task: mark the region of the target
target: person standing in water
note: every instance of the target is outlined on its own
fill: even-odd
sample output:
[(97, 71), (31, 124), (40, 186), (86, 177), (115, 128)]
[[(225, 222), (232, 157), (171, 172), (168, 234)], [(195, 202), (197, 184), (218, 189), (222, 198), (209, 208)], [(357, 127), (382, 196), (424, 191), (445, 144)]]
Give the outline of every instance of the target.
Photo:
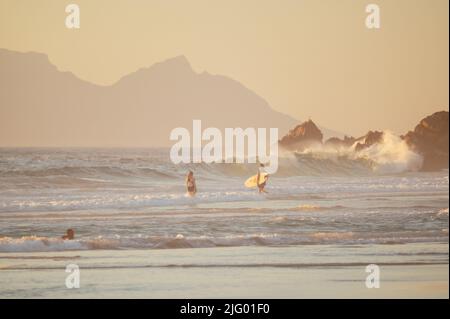
[[(268, 180), (269, 176), (265, 171), (264, 166), (265, 165), (261, 163), (259, 168), (258, 171), (256, 180), (259, 193), (266, 193), (268, 192), (264, 189)], [(265, 174), (264, 179), (262, 183), (260, 183), (260, 178), (261, 174)]]
[(191, 171), (190, 170), (186, 178), (186, 185), (187, 191), (190, 196), (195, 196), (195, 195), (197, 191), (196, 184), (193, 172)]

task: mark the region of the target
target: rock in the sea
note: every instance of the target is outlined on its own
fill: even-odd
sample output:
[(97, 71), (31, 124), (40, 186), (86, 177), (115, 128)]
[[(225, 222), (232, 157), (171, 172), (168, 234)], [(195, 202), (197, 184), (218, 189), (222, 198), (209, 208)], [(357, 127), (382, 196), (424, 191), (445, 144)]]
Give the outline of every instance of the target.
[(325, 141), (324, 145), (328, 147), (337, 148), (335, 149), (346, 148), (351, 147), (355, 142), (357, 139), (353, 137), (345, 136), (343, 137), (345, 138), (341, 139), (337, 137), (332, 137)]
[(279, 143), (282, 147), (293, 150), (302, 150), (311, 146), (315, 144), (322, 144), (323, 135), (319, 128), (316, 126), (312, 120), (309, 120), (297, 126), (293, 129), (281, 139)]
[[(408, 145), (411, 150), (423, 156), (423, 162), (421, 170), (426, 171), (435, 171), (449, 167), (449, 112), (445, 111), (441, 111), (433, 114), (421, 120), (414, 130), (401, 137)], [(313, 145), (322, 144), (323, 136), (319, 128), (315, 125), (313, 121), (308, 120), (293, 129), (279, 141), (280, 146), (290, 150), (297, 150), (301, 151)], [(354, 147), (354, 151), (358, 152), (367, 148), (375, 144), (383, 142), (383, 132), (379, 131), (369, 131), (366, 135), (356, 138), (346, 136), (342, 139), (335, 137), (329, 139), (323, 144), (337, 149)]]
[(402, 137), (410, 147), (410, 148), (423, 156), (424, 158), (422, 170), (427, 171), (431, 171), (443, 169), (449, 167), (449, 112), (445, 111), (437, 112), (425, 118), (415, 127), (414, 131), (409, 131), (406, 135)]
[(356, 151), (360, 151), (374, 144), (382, 142), (383, 136), (383, 132), (377, 131), (369, 131), (367, 134), (358, 138), (350, 137), (346, 136), (342, 139), (336, 137), (332, 137), (325, 141), (324, 145), (338, 149), (343, 148), (348, 148), (356, 143), (354, 150)]
[(379, 131), (369, 131), (367, 134), (361, 137), (356, 140), (358, 142), (355, 147), (355, 151), (360, 151), (374, 144), (382, 142), (383, 136), (383, 132)]

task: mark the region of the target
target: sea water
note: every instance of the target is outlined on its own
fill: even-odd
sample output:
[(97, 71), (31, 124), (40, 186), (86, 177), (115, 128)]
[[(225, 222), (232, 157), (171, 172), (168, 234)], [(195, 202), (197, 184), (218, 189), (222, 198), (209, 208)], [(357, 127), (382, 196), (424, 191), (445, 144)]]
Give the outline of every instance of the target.
[[(0, 283), (18, 283), (16, 272), (5, 273), (15, 269), (60, 269), (68, 258), (93, 270), (98, 262), (110, 271), (120, 266), (140, 272), (142, 267), (165, 266), (231, 267), (229, 263), (244, 267), (277, 267), (279, 277), (296, 267), (345, 265), (362, 269), (365, 263), (378, 262), (388, 265), (417, 265), (422, 263), (444, 265), (448, 272), (448, 211), (449, 189), (448, 170), (433, 172), (392, 171), (385, 173), (373, 169), (373, 162), (345, 158), (326, 158), (302, 154), (281, 159), (279, 171), (269, 178), (265, 195), (244, 187), (245, 180), (258, 171), (254, 164), (197, 164), (175, 165), (170, 162), (168, 149), (0, 149)], [(188, 170), (194, 170), (199, 194), (193, 198), (186, 195), (184, 178)], [(20, 290), (6, 291), (5, 286), (0, 288), (5, 296), (31, 296)], [(61, 240), (67, 228), (75, 229), (75, 240)], [(149, 296), (185, 296), (166, 291)], [(191, 296), (202, 296), (197, 289)], [(215, 268), (210, 268), (211, 272), (224, 273)]]

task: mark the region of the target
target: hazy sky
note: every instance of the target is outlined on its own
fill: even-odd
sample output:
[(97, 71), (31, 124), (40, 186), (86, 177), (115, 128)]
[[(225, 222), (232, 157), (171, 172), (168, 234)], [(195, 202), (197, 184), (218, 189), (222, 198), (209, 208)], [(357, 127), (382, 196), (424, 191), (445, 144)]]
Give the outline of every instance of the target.
[[(267, 100), (272, 107), (300, 119), (311, 118), (323, 126), (354, 135), (361, 135), (369, 129), (390, 129), (401, 134), (414, 127), (421, 118), (437, 110), (448, 109), (448, 0), (338, 0), (76, 0), (66, 1), (44, 0), (0, 0), (0, 47), (20, 51), (34, 51), (48, 54), (50, 60), (61, 70), (74, 72), (80, 78), (99, 84), (111, 84), (123, 76), (138, 69), (180, 54), (186, 55), (195, 70), (226, 75), (239, 81)], [(365, 5), (375, 3), (381, 7), (381, 30), (370, 30), (365, 27)], [(65, 6), (70, 3), (79, 4), (81, 12), (81, 29), (75, 30), (65, 28)]]

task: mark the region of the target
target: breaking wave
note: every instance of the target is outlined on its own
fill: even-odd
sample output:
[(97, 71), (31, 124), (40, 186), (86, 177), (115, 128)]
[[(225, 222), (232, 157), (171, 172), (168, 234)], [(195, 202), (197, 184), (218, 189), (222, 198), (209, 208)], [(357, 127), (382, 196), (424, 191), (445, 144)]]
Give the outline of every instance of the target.
[[(141, 180), (161, 181), (178, 179), (185, 174), (188, 169), (195, 169), (196, 175), (205, 179), (211, 179), (247, 176), (253, 175), (255, 171), (255, 163), (231, 164), (186, 164), (176, 165), (170, 162), (168, 148), (155, 151), (141, 150), (134, 153), (124, 152), (109, 153), (105, 151), (87, 151), (75, 153), (64, 150), (52, 153), (48, 150), (42, 149), (19, 153), (9, 150), (4, 151), (0, 156), (0, 179), (6, 182), (11, 179), (24, 178), (32, 178), (40, 181), (47, 180), (53, 184), (62, 185), (68, 184), (91, 185), (96, 185), (108, 183), (115, 183), (118, 179), (123, 180), (131, 179), (135, 182)], [(420, 155), (410, 150), (405, 142), (387, 130), (383, 135), (383, 141), (357, 152), (352, 147), (337, 149), (321, 145), (314, 146), (301, 152), (289, 152), (280, 150), (277, 176), (283, 177), (294, 176), (305, 176), (348, 175), (353, 176), (373, 174), (393, 174), (420, 170), (423, 161)]]
[(173, 236), (121, 236), (117, 235), (109, 237), (100, 236), (93, 238), (86, 238), (71, 240), (64, 240), (59, 238), (28, 236), (19, 238), (5, 237), (0, 237), (0, 252), (40, 252), (63, 251), (94, 250), (154, 249), (204, 248), (213, 247), (258, 246), (279, 246), (302, 245), (331, 244), (348, 244), (352, 245), (363, 244), (398, 244), (416, 242), (448, 242), (448, 230), (424, 230), (419, 233), (415, 231), (396, 233), (387, 233), (347, 232), (336, 232), (332, 231), (310, 232), (295, 235), (272, 233), (265, 233), (241, 235), (232, 235), (220, 237), (204, 236), (192, 236), (186, 237), (181, 234)]
[(282, 156), (280, 160), (280, 169), (283, 174), (289, 174), (292, 170), (292, 166), (296, 166), (296, 171), (301, 175), (350, 175), (395, 174), (420, 170), (423, 162), (422, 156), (412, 151), (402, 139), (388, 131), (385, 131), (381, 142), (365, 148), (359, 151), (355, 151), (356, 143), (348, 147), (343, 147), (337, 148), (320, 144), (316, 144), (300, 152), (291, 153), (286, 151), (282, 152)]
[(386, 130), (383, 134), (383, 138), (382, 142), (373, 145), (356, 153), (359, 158), (366, 158), (373, 162), (374, 169), (382, 173), (399, 173), (407, 171), (417, 171), (421, 168), (423, 161), (422, 156), (410, 150), (407, 143), (397, 136)]

